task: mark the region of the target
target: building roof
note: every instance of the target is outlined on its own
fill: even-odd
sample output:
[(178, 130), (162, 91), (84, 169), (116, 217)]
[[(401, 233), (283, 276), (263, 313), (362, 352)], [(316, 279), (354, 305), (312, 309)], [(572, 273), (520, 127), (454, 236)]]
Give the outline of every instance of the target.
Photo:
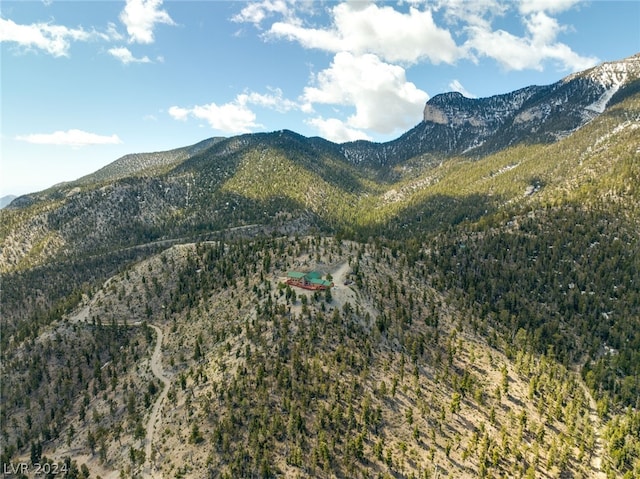
[(302, 279), (305, 277), (305, 273), (298, 272), (294, 271), (290, 271), (287, 273), (287, 277), (295, 279)]
[(304, 280), (310, 284), (319, 285), (327, 287), (331, 287), (332, 282), (321, 278), (321, 273), (315, 271), (311, 272), (305, 273), (294, 271), (290, 271), (286, 274), (288, 278), (296, 280)]

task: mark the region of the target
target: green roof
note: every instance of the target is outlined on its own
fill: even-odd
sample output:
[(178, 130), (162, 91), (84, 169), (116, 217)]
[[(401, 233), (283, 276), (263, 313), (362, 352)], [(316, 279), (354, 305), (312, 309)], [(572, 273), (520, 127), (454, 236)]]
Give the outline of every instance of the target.
[(319, 285), (327, 287), (331, 286), (332, 282), (321, 278), (321, 273), (317, 272), (313, 272), (305, 273), (294, 271), (290, 271), (287, 273), (287, 277), (292, 279), (299, 280), (305, 279), (309, 284)]

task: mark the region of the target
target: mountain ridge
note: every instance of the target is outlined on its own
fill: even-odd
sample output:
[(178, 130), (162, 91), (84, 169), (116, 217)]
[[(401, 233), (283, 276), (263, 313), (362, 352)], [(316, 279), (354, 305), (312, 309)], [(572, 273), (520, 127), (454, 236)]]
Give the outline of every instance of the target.
[[(462, 154), (473, 157), (480, 157), (523, 141), (549, 143), (578, 129), (604, 110), (606, 104), (618, 90), (630, 87), (640, 78), (640, 54), (622, 60), (607, 62), (586, 71), (572, 74), (551, 85), (525, 87), (513, 92), (477, 99), (467, 98), (457, 92), (442, 93), (433, 97), (426, 103), (423, 114), (423, 121), (397, 139), (380, 145), (371, 144), (361, 141), (343, 144), (345, 155), (352, 162), (379, 166), (388, 164), (391, 157), (396, 164), (419, 155), (433, 155), (436, 160), (451, 154)], [(545, 122), (551, 116), (555, 116), (554, 125), (545, 129)], [(367, 153), (358, 153), (359, 148)]]
[[(525, 87), (508, 93), (482, 98), (468, 98), (457, 92), (442, 93), (434, 96), (425, 104), (422, 122), (395, 139), (382, 143), (360, 140), (338, 144), (319, 137), (305, 137), (290, 130), (283, 130), (306, 140), (319, 149), (339, 151), (349, 163), (377, 169), (391, 167), (418, 156), (431, 156), (434, 162), (457, 153), (477, 158), (523, 141), (549, 143), (578, 129), (603, 111), (608, 103), (616, 96), (624, 95), (626, 89), (634, 91), (640, 78), (640, 53), (620, 60), (604, 62), (590, 69), (572, 74), (550, 85)], [(63, 184), (84, 185), (99, 181), (113, 180), (145, 172), (150, 173), (176, 165), (227, 138), (213, 137), (188, 146), (162, 152), (129, 154), (84, 177)], [(279, 133), (270, 132), (238, 135), (232, 143), (237, 146)], [(550, 116), (556, 117), (551, 128), (544, 125)], [(22, 204), (31, 195), (24, 195), (17, 205)]]
[[(82, 179), (38, 193), (17, 198), (5, 209), (5, 214), (30, 207), (35, 211), (49, 201), (59, 202), (61, 208), (28, 227), (33, 232), (44, 231), (42, 225), (47, 223), (54, 228), (38, 240), (35, 250), (40, 252), (84, 250), (88, 244), (103, 245), (107, 251), (113, 239), (105, 240), (101, 232), (113, 227), (112, 239), (120, 235), (119, 247), (129, 247), (155, 240), (184, 237), (195, 227), (199, 234), (252, 224), (285, 223), (277, 211), (282, 208), (308, 228), (344, 228), (348, 231), (382, 224), (399, 213), (417, 198), (425, 198), (425, 193), (440, 191), (446, 195), (450, 193), (437, 184), (453, 165), (465, 165), (483, 158), (478, 152), (496, 147), (518, 149), (517, 134), (511, 134), (514, 127), (528, 123), (517, 119), (552, 98), (556, 100), (584, 88), (583, 77), (599, 72), (597, 68), (546, 87), (531, 87), (507, 94), (478, 100), (468, 99), (454, 93), (434, 97), (427, 105), (439, 105), (449, 99), (449, 111), (457, 112), (462, 128), (453, 128), (440, 122), (424, 121), (394, 141), (382, 144), (361, 142), (336, 144), (318, 137), (308, 138), (288, 130), (209, 139), (191, 146), (156, 154), (129, 155)], [(471, 201), (462, 204), (479, 206), (476, 215), (491, 210), (517, 193), (511, 189), (503, 199), (482, 194), (482, 190), (474, 189)], [(551, 124), (543, 132), (555, 131), (553, 138), (566, 137), (557, 133), (566, 129), (567, 116), (550, 108)], [(581, 94), (576, 108), (568, 108), (570, 119), (606, 93), (600, 89), (589, 94)], [(617, 91), (608, 100), (620, 101), (633, 96), (640, 86), (634, 76)], [(523, 191), (537, 191), (542, 183), (538, 174), (517, 181)], [(491, 129), (472, 120), (488, 102), (495, 106), (482, 114), (495, 124)], [(96, 212), (95, 207), (103, 202), (105, 211), (125, 211), (131, 218), (131, 228), (124, 226), (124, 217)], [(271, 157), (278, 158), (278, 175), (270, 174), (271, 184), (265, 184), (265, 174)], [(634, 67), (623, 70), (637, 74), (640, 56), (632, 57)], [(313, 185), (314, 194), (307, 194), (298, 187), (303, 184)], [(538, 132), (523, 145), (550, 144), (533, 141), (540, 136)], [(443, 137), (452, 150), (440, 153)], [(233, 178), (242, 165), (245, 179)], [(513, 163), (496, 166), (499, 171), (512, 168)], [(4, 259), (12, 257), (11, 249), (5, 249)], [(522, 167), (506, 175), (517, 177)], [(143, 164), (137, 161), (140, 156), (150, 160)], [(495, 116), (496, 104), (504, 114)], [(452, 212), (450, 218), (468, 217)], [(469, 141), (479, 144), (469, 151)], [(465, 136), (471, 129), (479, 135)], [(249, 197), (244, 193), (260, 188)], [(57, 225), (64, 225), (62, 237)], [(478, 193), (485, 199), (476, 202)], [(515, 102), (518, 108), (507, 108)]]

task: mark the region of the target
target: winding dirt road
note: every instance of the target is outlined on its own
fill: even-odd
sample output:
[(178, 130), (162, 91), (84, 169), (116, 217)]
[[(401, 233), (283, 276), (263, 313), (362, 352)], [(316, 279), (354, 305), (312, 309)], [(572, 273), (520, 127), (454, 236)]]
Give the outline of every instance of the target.
[(596, 402), (588, 388), (580, 377), (580, 372), (577, 373), (578, 382), (589, 402), (589, 419), (594, 430), (595, 437), (594, 446), (594, 450), (592, 451), (591, 462), (592, 471), (595, 479), (606, 479), (607, 475), (603, 472), (602, 467), (604, 452), (603, 442), (601, 432), (603, 428), (600, 418), (597, 412), (597, 406)]
[(146, 430), (145, 447), (145, 466), (143, 473), (143, 477), (153, 477), (153, 471), (155, 470), (154, 461), (152, 460), (153, 442), (157, 427), (157, 423), (161, 417), (161, 409), (167, 395), (169, 387), (169, 379), (164, 373), (161, 360), (163, 337), (163, 331), (157, 326), (150, 324), (148, 326), (155, 330), (157, 339), (150, 363), (151, 369), (154, 376), (162, 382), (163, 386), (162, 391), (156, 400), (151, 411), (147, 424)]
[[(156, 332), (156, 339), (155, 346), (150, 359), (150, 366), (152, 373), (162, 384), (162, 391), (155, 401), (147, 422), (145, 438), (145, 462), (141, 477), (157, 477), (154, 473), (156, 469), (152, 460), (153, 444), (159, 420), (161, 419), (161, 409), (169, 391), (170, 378), (165, 375), (162, 365), (162, 355), (163, 333), (160, 327), (152, 324), (147, 325)], [(54, 460), (62, 460), (66, 456), (70, 456), (74, 459), (88, 465), (93, 473), (109, 479), (119, 477), (117, 472), (104, 470), (101, 465), (94, 464), (95, 457), (91, 455), (81, 454), (82, 449), (64, 449), (60, 451), (53, 451)], [(69, 317), (70, 321), (75, 323), (88, 322), (90, 313), (90, 306), (86, 305)], [(142, 326), (142, 322), (127, 323), (119, 320), (116, 324), (120, 326), (126, 324), (135, 327)]]

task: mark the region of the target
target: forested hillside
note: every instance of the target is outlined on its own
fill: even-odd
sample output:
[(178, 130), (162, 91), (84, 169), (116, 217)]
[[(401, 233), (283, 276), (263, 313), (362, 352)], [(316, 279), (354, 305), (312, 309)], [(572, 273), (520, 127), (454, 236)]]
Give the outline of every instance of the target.
[[(297, 475), (301, 477), (365, 477), (375, 474), (406, 477), (433, 477), (442, 473), (459, 477), (593, 475), (597, 468), (616, 474), (632, 470), (635, 444), (630, 436), (606, 442), (637, 422), (634, 416), (619, 416), (598, 403), (597, 410), (577, 376), (559, 362), (553, 349), (543, 354), (527, 346), (526, 334), (519, 331), (513, 341), (481, 316), (456, 306), (456, 294), (443, 294), (429, 262), (382, 244), (369, 246), (319, 237), (213, 243), (172, 248), (114, 277), (82, 303), (81, 309), (35, 342), (25, 363), (26, 349), (12, 360), (13, 373), (5, 393), (14, 418), (3, 432), (31, 450), (31, 457), (77, 455), (98, 468), (135, 476), (149, 470), (162, 476), (267, 477)], [(150, 373), (144, 351), (154, 339), (145, 322), (152, 321), (164, 329), (163, 367), (171, 379), (150, 456), (146, 457), (144, 424), (162, 386)], [(318, 294), (288, 287), (281, 279), (290, 268), (312, 268), (335, 274), (336, 288)], [(60, 342), (72, 347), (54, 362), (45, 360)], [(51, 409), (17, 399), (25, 396), (25, 386)], [(49, 389), (70, 399), (64, 403), (46, 400)], [(610, 415), (620, 422), (611, 433), (601, 425)], [(84, 334), (95, 336), (95, 342), (82, 340)], [(67, 335), (76, 330), (75, 344)], [(110, 344), (121, 351), (114, 357)]]
[[(542, 130), (513, 142), (499, 140), (470, 152), (435, 153), (417, 142), (401, 146), (406, 158), (386, 161), (401, 144), (336, 144), (283, 131), (209, 140), (170, 152), (124, 157), (96, 175), (19, 198), (0, 212), (1, 332), (0, 430), (2, 464), (55, 462), (67, 477), (363, 477), (539, 477), (640, 478), (640, 96), (637, 79), (618, 89), (601, 113), (592, 111), (580, 127), (551, 114)], [(286, 284), (288, 271), (318, 272), (335, 286), (323, 291), (308, 291)], [(504, 105), (504, 98), (446, 105), (432, 101), (448, 115), (465, 109), (487, 117), (482, 105)], [(571, 106), (572, 122), (584, 106), (610, 93), (599, 87)], [(522, 108), (538, 108), (543, 97), (522, 98)], [(498, 119), (506, 130), (518, 110)], [(405, 141), (433, 126), (424, 121)], [(440, 128), (450, 128), (431, 110)], [(568, 93), (560, 84), (548, 91)], [(481, 145), (481, 136), (463, 141)]]

